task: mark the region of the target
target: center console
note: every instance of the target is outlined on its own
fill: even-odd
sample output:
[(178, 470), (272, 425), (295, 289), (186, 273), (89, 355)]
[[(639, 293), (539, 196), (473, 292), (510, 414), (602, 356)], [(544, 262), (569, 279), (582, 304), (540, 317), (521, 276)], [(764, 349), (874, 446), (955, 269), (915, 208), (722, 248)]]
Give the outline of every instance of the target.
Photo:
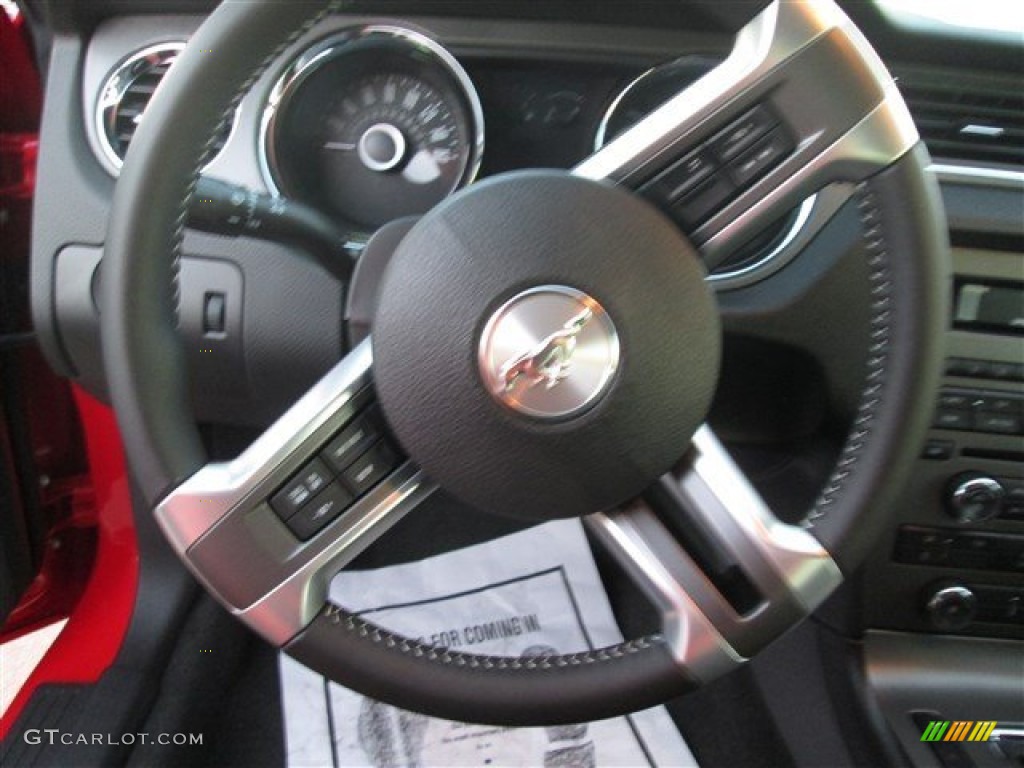
[[(1024, 206), (1024, 177), (1012, 185), (943, 185), (954, 240), (951, 310), (945, 337), (946, 365), (941, 387), (935, 398), (932, 424), (905, 492), (892, 514), (892, 523), (864, 569), (864, 669), (869, 688), (909, 764), (937, 768), (1009, 768), (1024, 765), (1024, 267), (1024, 241), (1020, 213)], [(998, 217), (982, 200), (997, 195), (1008, 215)], [(976, 726), (986, 738), (971, 739)]]
[(867, 571), (867, 594), (875, 596), (865, 607), (869, 626), (890, 629), (1024, 639), (1024, 254), (1015, 252), (954, 247), (953, 303), (946, 343), (947, 361), (943, 386), (936, 399), (932, 427), (886, 539), (880, 544)]

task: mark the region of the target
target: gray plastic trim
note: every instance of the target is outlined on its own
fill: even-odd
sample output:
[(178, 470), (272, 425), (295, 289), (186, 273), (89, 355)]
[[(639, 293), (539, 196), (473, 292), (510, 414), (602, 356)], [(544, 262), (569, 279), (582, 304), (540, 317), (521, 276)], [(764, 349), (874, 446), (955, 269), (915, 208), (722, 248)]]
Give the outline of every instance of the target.
[[(927, 743), (920, 742), (921, 731), (911, 718), (914, 711), (934, 712), (943, 720), (994, 720), (1004, 724), (1024, 723), (1024, 698), (1021, 687), (1024, 644), (1018, 641), (917, 634), (874, 630), (866, 633), (864, 644), (864, 664), (869, 687), (913, 766), (941, 766)], [(961, 742), (960, 746), (971, 752), (971, 757), (980, 760), (979, 765), (1010, 766), (1005, 759), (997, 759), (989, 744)]]

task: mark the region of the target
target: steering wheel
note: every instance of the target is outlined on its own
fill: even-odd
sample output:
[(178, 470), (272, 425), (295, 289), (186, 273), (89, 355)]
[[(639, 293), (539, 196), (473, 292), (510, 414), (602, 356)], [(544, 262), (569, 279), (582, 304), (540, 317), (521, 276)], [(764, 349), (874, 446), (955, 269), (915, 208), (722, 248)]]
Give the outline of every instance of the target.
[[(189, 198), (217, 130), (264, 70), (340, 3), (224, 2), (202, 25), (152, 101), (119, 177), (105, 251), (103, 342), (108, 380), (131, 467), (172, 547), (207, 590), (264, 638), (332, 680), (389, 703), (447, 718), (517, 725), (575, 722), (608, 717), (661, 703), (730, 671), (810, 613), (855, 569), (873, 543), (919, 448), (938, 374), (948, 271), (944, 220), (926, 153), (891, 77), (861, 34), (831, 0), (754, 3), (728, 59), (570, 172), (513, 172), (470, 186), (427, 213), (397, 245), (381, 284), (371, 337), (355, 347), (234, 461), (209, 463), (190, 410), (184, 358), (175, 326), (177, 272)], [(773, 513), (705, 423), (721, 360), (721, 323), (703, 264), (721, 260), (807, 196), (834, 182), (849, 183), (868, 328), (861, 346), (863, 382), (849, 433), (831, 477), (799, 524), (785, 523)], [(518, 659), (454, 652), (393, 634), (327, 601), (330, 577), (440, 487), (482, 511), (542, 520), (579, 515), (660, 611), (660, 632), (592, 652)], [(714, 144), (724, 127), (768, 114), (779, 124), (743, 163), (730, 165), (735, 195), (688, 238), (652, 202), (669, 176), (684, 183), (694, 151)], [(684, 526), (737, 567), (754, 597), (746, 606), (730, 600), (707, 565), (638, 496), (654, 483), (679, 510)], [(839, 306), (832, 317), (807, 318), (809, 329), (847, 320)], [(286, 507), (326, 485), (315, 503), (282, 515)]]

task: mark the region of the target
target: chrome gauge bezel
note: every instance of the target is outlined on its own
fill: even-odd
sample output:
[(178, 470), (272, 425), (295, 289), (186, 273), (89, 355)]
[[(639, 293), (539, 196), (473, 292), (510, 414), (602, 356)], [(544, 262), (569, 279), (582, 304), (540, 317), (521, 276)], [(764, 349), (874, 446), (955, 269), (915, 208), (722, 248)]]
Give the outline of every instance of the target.
[(372, 37), (381, 37), (409, 46), (411, 51), (427, 55), (434, 64), (441, 67), (458, 87), (457, 95), (463, 102), (473, 124), (468, 128), (471, 139), (469, 158), (454, 191), (472, 183), (479, 171), (484, 151), (484, 126), (483, 111), (479, 96), (468, 74), (451, 52), (425, 33), (409, 27), (390, 24), (369, 24), (347, 28), (333, 33), (306, 50), (293, 61), (275, 83), (270, 92), (260, 120), (258, 147), (258, 161), (262, 178), (269, 192), (277, 197), (286, 194), (277, 171), (278, 161), (275, 155), (276, 127), (283, 112), (282, 108), (300, 85), (327, 63), (345, 54), (352, 45)]
[[(92, 126), (99, 157), (108, 172), (115, 177), (119, 176), (124, 161), (115, 149), (107, 133), (108, 116), (122, 101), (127, 90), (135, 80), (148, 70), (176, 59), (188, 44), (186, 40), (172, 39), (150, 45), (136, 51), (116, 63), (105, 76), (92, 110)], [(225, 137), (224, 146), (230, 141), (238, 124), (241, 107), (235, 110), (231, 124)], [(160, 56), (156, 64), (143, 69), (142, 64), (152, 56)], [(203, 168), (210, 166), (224, 148), (223, 147), (211, 156)], [(121, 83), (117, 81), (127, 72), (132, 74)]]

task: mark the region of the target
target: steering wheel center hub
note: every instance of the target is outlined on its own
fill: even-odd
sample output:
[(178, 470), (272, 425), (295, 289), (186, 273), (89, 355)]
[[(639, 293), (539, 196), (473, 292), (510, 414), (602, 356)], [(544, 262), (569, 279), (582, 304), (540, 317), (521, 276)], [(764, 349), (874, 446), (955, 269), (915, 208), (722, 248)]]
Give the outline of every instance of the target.
[(609, 315), (597, 301), (581, 291), (567, 286), (548, 285), (529, 289), (511, 298), (492, 315), (482, 332), (478, 353), (480, 373), (488, 389), (498, 402), (518, 412), (541, 419), (567, 418), (580, 413), (592, 405), (606, 392), (619, 365), (620, 349), (618, 334)]
[(576, 516), (617, 505), (636, 495), (683, 456), (693, 434), (704, 418), (716, 383), (720, 344), (717, 312), (697, 254), (672, 223), (644, 200), (622, 189), (555, 171), (530, 171), (494, 177), (457, 194), (422, 218), (399, 244), (382, 278), (372, 331), (376, 387), (386, 418), (408, 454), (447, 490), (483, 510), (536, 519)]

